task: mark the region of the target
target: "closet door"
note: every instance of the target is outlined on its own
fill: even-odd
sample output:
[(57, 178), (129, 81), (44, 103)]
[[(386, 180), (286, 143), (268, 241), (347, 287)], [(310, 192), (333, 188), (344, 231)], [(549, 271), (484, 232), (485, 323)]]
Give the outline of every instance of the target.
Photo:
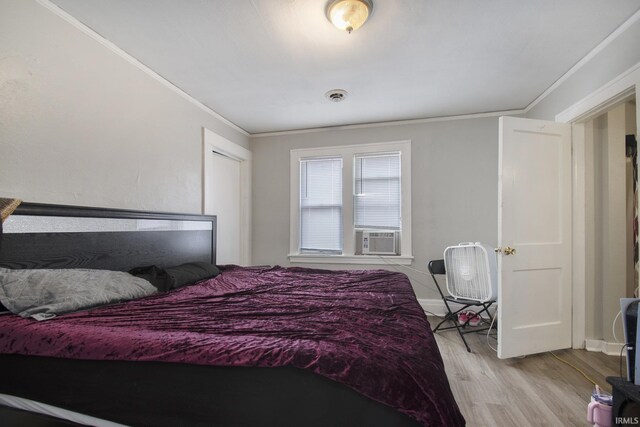
[(211, 152), (211, 174), (209, 178), (212, 182), (208, 199), (207, 211), (217, 216), (217, 264), (241, 264), (241, 243), (240, 238), (242, 234), (240, 229), (241, 211), (241, 162), (237, 160), (215, 152)]

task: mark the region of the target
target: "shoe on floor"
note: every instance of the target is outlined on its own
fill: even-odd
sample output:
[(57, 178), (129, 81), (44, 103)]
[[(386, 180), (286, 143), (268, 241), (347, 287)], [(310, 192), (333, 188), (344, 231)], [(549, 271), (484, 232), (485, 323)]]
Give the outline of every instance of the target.
[(466, 324), (468, 320), (468, 316), (467, 312), (460, 312), (462, 313), (458, 313), (458, 321), (459, 325), (464, 325)]
[(476, 313), (472, 311), (470, 311), (466, 313), (466, 314), (469, 321), (468, 325), (474, 326), (478, 326), (481, 322), (481, 317)]

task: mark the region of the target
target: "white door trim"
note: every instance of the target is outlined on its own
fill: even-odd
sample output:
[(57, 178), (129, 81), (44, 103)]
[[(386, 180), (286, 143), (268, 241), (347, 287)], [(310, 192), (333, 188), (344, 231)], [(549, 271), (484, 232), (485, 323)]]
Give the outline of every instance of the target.
[[(573, 249), (572, 253), (573, 283), (572, 303), (573, 307), (572, 323), (572, 340), (573, 348), (585, 348), (586, 338), (586, 291), (585, 287), (586, 273), (586, 243), (585, 239), (586, 223), (586, 135), (584, 123), (594, 118), (614, 106), (637, 93), (640, 86), (640, 62), (633, 66), (584, 98), (555, 116), (556, 122), (573, 123), (572, 149), (573, 147), (572, 164), (573, 172), (572, 193)], [(636, 109), (637, 122), (640, 126), (640, 109)]]
[(598, 89), (555, 116), (556, 122), (573, 123), (583, 122), (595, 117), (617, 103), (632, 95), (636, 92), (636, 88), (640, 83), (640, 62), (633, 66)]
[(214, 151), (239, 161), (240, 163), (240, 186), (241, 190), (240, 199), (240, 253), (242, 265), (251, 265), (251, 232), (252, 228), (251, 207), (251, 187), (252, 153), (243, 147), (234, 143), (206, 128), (203, 128), (203, 179), (202, 212), (206, 215), (205, 208), (211, 193), (211, 181), (212, 157), (209, 155)]
[(586, 165), (585, 124), (576, 122), (572, 126), (572, 348), (581, 349), (585, 347), (586, 333), (586, 178)]

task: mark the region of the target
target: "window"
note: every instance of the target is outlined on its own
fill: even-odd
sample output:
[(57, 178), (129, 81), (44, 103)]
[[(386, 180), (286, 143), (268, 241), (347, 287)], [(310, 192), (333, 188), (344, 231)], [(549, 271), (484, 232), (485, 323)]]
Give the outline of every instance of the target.
[(386, 264), (385, 256), (369, 255), (359, 255), (362, 251), (363, 230), (378, 230), (393, 231), (399, 238), (399, 255), (389, 255), (394, 263), (408, 264), (412, 261), (411, 248), (411, 226), (410, 141), (291, 150), (291, 194), (290, 261), (312, 263)]
[(395, 153), (359, 155), (355, 155), (355, 190), (354, 194), (355, 216), (355, 229), (372, 229), (379, 228), (393, 230), (401, 230), (401, 210), (400, 195), (401, 191), (400, 168), (400, 152)]
[(300, 160), (300, 252), (311, 252), (342, 253), (343, 240), (342, 189), (342, 158), (309, 158)]

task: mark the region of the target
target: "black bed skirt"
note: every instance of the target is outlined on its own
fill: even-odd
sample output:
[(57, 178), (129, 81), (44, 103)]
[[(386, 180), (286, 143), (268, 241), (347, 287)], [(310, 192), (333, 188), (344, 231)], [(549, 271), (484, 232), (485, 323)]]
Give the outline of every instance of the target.
[(372, 400), (341, 384), (304, 370), (290, 367), (263, 368), (218, 367), (156, 362), (99, 361), (13, 355), (0, 355), (0, 393), (26, 398), (84, 414), (131, 426), (226, 426), (230, 427), (283, 426), (379, 426), (392, 427), (419, 426), (416, 421), (392, 408)]

